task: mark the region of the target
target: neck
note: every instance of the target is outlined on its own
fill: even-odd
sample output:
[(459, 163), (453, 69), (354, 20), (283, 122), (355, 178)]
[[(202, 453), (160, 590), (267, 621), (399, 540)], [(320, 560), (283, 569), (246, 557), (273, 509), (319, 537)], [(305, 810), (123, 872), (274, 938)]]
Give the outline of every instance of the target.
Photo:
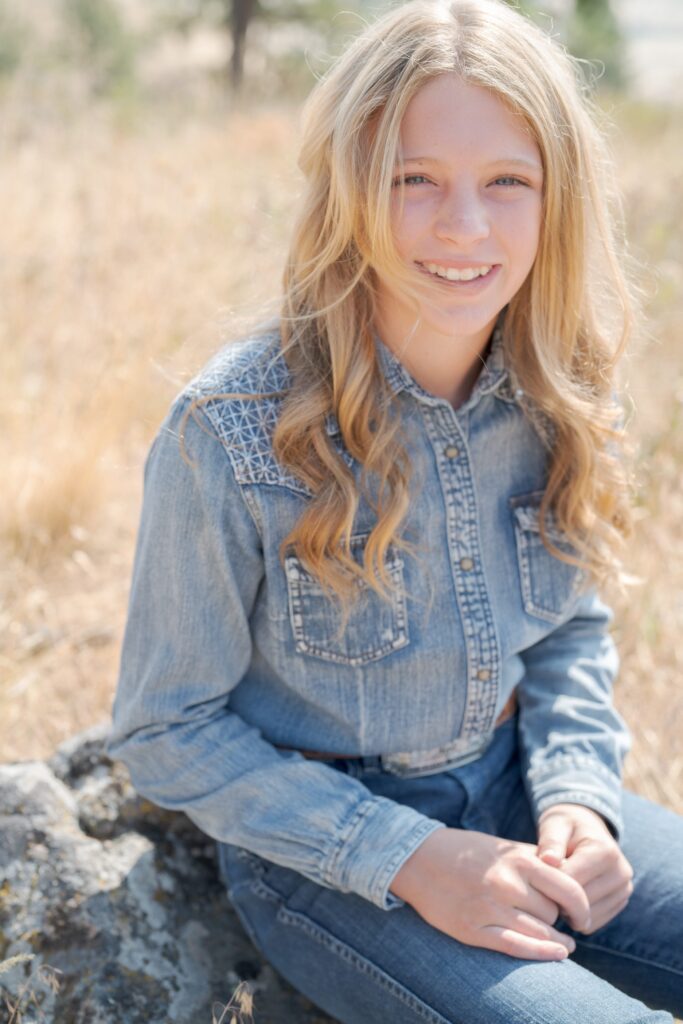
[(464, 403), (471, 393), (483, 367), (488, 350), (494, 325), (489, 325), (475, 336), (465, 339), (451, 338), (418, 329), (406, 338), (397, 335), (379, 316), (376, 325), (383, 342), (403, 364), (417, 382), (431, 394), (445, 399), (456, 409)]

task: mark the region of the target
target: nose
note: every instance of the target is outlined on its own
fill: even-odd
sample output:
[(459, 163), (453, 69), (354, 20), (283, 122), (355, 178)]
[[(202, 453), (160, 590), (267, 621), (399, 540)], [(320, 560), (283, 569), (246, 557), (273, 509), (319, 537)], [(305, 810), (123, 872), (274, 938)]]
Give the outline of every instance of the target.
[(489, 236), (490, 226), (487, 211), (476, 191), (464, 187), (457, 190), (452, 189), (445, 195), (437, 210), (434, 227), (436, 237), (455, 242), (460, 245), (470, 244)]

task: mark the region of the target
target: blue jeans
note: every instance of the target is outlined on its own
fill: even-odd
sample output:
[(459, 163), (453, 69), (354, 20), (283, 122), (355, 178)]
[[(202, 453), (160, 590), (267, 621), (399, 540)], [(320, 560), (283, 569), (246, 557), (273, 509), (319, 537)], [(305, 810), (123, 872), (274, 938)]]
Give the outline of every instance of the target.
[[(683, 818), (625, 790), (623, 851), (634, 870), (634, 891), (625, 910), (591, 936), (572, 931), (563, 921), (556, 925), (574, 936), (577, 946), (571, 957), (559, 962), (532, 962), (460, 943), (425, 922), (409, 905), (385, 912), (359, 896), (322, 887), (297, 874), (235, 846), (219, 844), (221, 871), (232, 903), (253, 944), (285, 979), (341, 1024), (576, 1024), (662, 1024), (683, 1013)], [(412, 806), (452, 827), (467, 828), (533, 844), (536, 832), (524, 790), (517, 754), (516, 715), (497, 729), (492, 744), (479, 760), (455, 769), (420, 778), (404, 779), (382, 770), (371, 757), (333, 761), (335, 767), (362, 780), (372, 792)]]

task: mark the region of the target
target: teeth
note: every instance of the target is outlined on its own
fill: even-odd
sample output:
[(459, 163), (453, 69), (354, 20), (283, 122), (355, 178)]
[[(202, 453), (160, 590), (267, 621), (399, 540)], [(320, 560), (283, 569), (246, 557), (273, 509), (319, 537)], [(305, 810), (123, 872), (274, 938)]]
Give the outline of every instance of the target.
[(451, 281), (469, 281), (481, 276), (488, 274), (491, 270), (491, 266), (483, 266), (475, 268), (465, 268), (461, 270), (454, 268), (448, 268), (432, 263), (425, 263), (421, 265), (431, 273)]

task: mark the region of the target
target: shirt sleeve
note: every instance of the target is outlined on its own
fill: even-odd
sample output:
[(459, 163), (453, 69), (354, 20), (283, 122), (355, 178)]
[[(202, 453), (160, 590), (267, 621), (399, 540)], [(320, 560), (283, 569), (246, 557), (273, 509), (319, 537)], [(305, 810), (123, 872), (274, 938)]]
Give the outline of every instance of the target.
[(621, 810), (621, 775), (623, 759), (630, 747), (631, 739), (626, 724), (612, 704), (612, 690), (619, 663), (617, 650), (608, 628), (614, 614), (592, 588), (580, 598), (571, 618), (521, 655), (525, 666), (525, 674), (518, 687), (520, 744), (524, 780), (536, 822), (544, 809), (558, 803), (577, 803), (591, 808), (601, 814), (617, 840), (624, 834)]
[(160, 806), (182, 811), (207, 834), (223, 842), (237, 845), (300, 873), (323, 886), (356, 893), (388, 911), (405, 903), (387, 890), (395, 873), (426, 837), (445, 824), (397, 802), (372, 794), (360, 781), (295, 752), (278, 751), (258, 729), (230, 710), (230, 693), (246, 675), (253, 654), (249, 618), (265, 574), (259, 533), (222, 443), (200, 409), (187, 416), (188, 398), (178, 399), (150, 449), (145, 465), (144, 497), (108, 752), (126, 764), (136, 790)]

